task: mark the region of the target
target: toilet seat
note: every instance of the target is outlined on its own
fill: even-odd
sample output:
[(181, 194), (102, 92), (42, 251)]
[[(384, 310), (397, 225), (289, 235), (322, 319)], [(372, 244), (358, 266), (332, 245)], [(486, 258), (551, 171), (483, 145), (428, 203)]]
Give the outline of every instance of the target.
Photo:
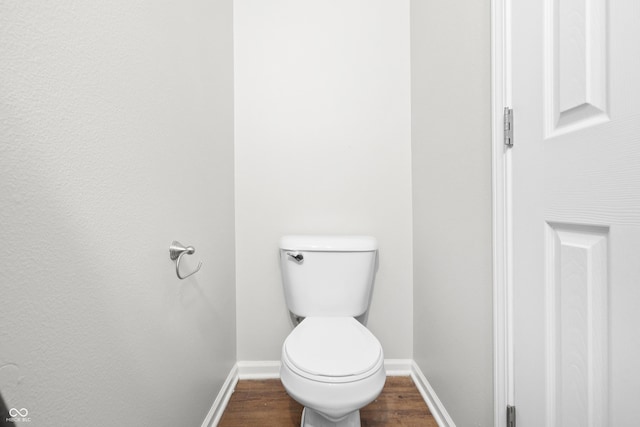
[(338, 383), (357, 381), (367, 377), (379, 371), (384, 363), (382, 348), (379, 342), (374, 335), (353, 317), (307, 317), (292, 331), (283, 344), (282, 361), (290, 369), (297, 374), (310, 380), (323, 382)]

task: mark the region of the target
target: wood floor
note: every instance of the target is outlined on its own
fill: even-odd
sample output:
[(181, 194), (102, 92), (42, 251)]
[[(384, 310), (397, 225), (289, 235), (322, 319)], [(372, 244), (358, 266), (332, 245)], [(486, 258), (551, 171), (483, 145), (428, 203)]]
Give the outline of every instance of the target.
[[(258, 426), (269, 427), (299, 427), (303, 407), (288, 396), (279, 379), (269, 380), (243, 380), (239, 381), (224, 413), (219, 424), (220, 427)], [(384, 426), (405, 427), (438, 427), (436, 422), (410, 377), (388, 377), (381, 395), (372, 403), (361, 409), (361, 427), (380, 427)]]

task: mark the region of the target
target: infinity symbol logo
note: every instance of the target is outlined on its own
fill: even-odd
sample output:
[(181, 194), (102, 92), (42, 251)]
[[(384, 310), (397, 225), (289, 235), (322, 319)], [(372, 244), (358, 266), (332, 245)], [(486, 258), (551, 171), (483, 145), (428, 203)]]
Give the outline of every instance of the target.
[(9, 411), (9, 413), (11, 417), (15, 417), (19, 416), (21, 417), (25, 417), (28, 415), (28, 411), (26, 408), (22, 408), (19, 410), (15, 408), (11, 408)]

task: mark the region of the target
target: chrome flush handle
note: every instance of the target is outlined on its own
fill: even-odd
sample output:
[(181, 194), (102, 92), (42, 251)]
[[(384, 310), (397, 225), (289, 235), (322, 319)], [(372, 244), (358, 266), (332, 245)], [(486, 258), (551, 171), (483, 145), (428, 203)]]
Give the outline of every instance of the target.
[(301, 264), (304, 259), (304, 257), (301, 253), (297, 252), (286, 252), (286, 254), (297, 262)]

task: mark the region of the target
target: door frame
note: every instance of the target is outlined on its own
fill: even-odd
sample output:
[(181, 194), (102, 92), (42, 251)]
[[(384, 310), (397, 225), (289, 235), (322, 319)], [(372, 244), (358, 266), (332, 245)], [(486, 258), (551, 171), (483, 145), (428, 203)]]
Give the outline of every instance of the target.
[(494, 350), (493, 360), (494, 376), (494, 427), (506, 427), (506, 405), (514, 405), (513, 334), (513, 309), (512, 226), (512, 182), (511, 167), (512, 163), (511, 150), (504, 145), (503, 123), (504, 107), (511, 107), (511, 24), (510, 20), (511, 0), (491, 0), (491, 57), (492, 98), (491, 102), (492, 114), (492, 199), (493, 209), (492, 217), (493, 227), (493, 326)]

